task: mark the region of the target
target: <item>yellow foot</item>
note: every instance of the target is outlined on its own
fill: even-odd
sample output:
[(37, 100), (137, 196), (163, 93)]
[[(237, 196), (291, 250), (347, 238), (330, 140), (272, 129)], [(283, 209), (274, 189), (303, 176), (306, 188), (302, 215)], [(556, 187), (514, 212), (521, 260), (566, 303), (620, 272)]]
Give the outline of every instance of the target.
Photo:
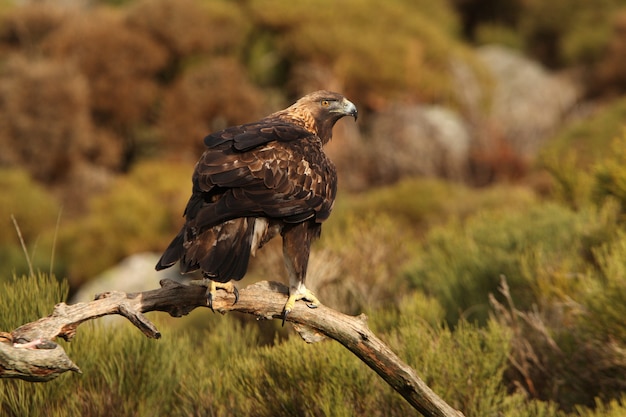
[(207, 287), (206, 298), (207, 296), (207, 304), (210, 309), (214, 312), (213, 305), (213, 300), (218, 289), (221, 289), (225, 291), (230, 294), (234, 294), (235, 298), (233, 305), (237, 303), (239, 298), (239, 293), (237, 287), (231, 282), (219, 283), (206, 277), (200, 280), (191, 280), (189, 284), (202, 286)]
[(304, 290), (304, 292), (298, 291), (292, 291), (290, 288), (290, 294), (288, 299), (283, 309), (282, 326), (284, 326), (288, 313), (290, 313), (295, 305), (296, 301), (302, 300), (307, 301), (306, 305), (310, 308), (316, 308), (321, 304), (317, 298), (312, 292), (307, 289)]

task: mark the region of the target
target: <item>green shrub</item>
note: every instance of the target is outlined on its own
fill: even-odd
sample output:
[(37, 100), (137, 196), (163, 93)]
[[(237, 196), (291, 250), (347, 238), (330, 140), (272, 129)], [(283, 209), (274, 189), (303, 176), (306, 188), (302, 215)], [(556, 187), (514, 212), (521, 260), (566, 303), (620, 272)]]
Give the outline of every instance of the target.
[(412, 324), (399, 327), (400, 343), (396, 344), (392, 343), (402, 357), (406, 357), (409, 364), (420, 372), (424, 380), (443, 398), (452, 406), (464, 411), (466, 416), (478, 416), (493, 415), (504, 408), (506, 388), (502, 383), (502, 376), (507, 364), (509, 341), (508, 330), (492, 322), (481, 330), (462, 321), (454, 332), (445, 327), (430, 329)]
[[(524, 209), (536, 200), (529, 190), (516, 187), (496, 187), (479, 191), (441, 181), (425, 179), (404, 180), (393, 186), (380, 188), (361, 194), (341, 195), (331, 218), (325, 223), (320, 244), (315, 247), (311, 259), (307, 281), (318, 293), (323, 303), (347, 313), (354, 314), (394, 304), (400, 299), (412, 282), (405, 279), (405, 271), (420, 255), (421, 239), (428, 228), (444, 222), (447, 217), (464, 218), (480, 210), (494, 210), (503, 207)], [(252, 274), (258, 279), (283, 275), (280, 247), (263, 248), (263, 257), (255, 261)]]
[[(346, 1), (338, 4), (331, 1), (290, 3), (284, 0), (266, 0), (250, 3), (249, 8), (258, 32), (251, 41), (249, 60), (272, 59), (275, 64), (270, 69), (293, 69), (302, 63), (319, 65), (330, 70), (349, 96), (358, 102), (367, 103), (375, 96), (387, 97), (408, 96), (429, 101), (440, 99), (455, 101), (459, 97), (451, 80), (451, 56), (477, 69), (481, 66), (467, 58), (462, 45), (454, 38), (459, 26), (450, 7), (446, 3), (395, 1), (381, 2)], [(287, 73), (288, 80), (295, 88), (294, 93), (301, 94), (298, 85), (307, 84), (290, 77), (298, 74)], [(266, 69), (266, 65), (251, 60), (248, 67)], [(275, 79), (275, 76), (260, 74), (259, 79)], [(371, 19), (372, 10), (376, 10), (376, 19)]]
[(592, 192), (593, 180), (589, 172), (585, 169), (581, 169), (580, 165), (585, 165), (579, 161), (584, 158), (580, 156), (575, 150), (568, 150), (561, 154), (551, 151), (544, 152), (540, 157), (539, 165), (549, 173), (553, 182), (551, 186), (551, 196), (554, 200), (563, 202), (573, 209), (578, 209), (588, 204)]
[(626, 346), (626, 326), (622, 318), (626, 313), (626, 269), (626, 231), (618, 229), (616, 238), (612, 241), (606, 243), (594, 251), (599, 264), (599, 277), (595, 280), (590, 280), (587, 285), (585, 297), (582, 301), (589, 311), (583, 318), (592, 334), (599, 340), (606, 343), (610, 346), (616, 344), (620, 346)]
[(523, 268), (525, 255), (537, 252), (547, 255), (546, 263), (570, 254), (572, 250), (580, 250), (582, 230), (586, 215), (577, 213), (555, 204), (545, 203), (535, 205), (525, 210), (489, 210), (481, 211), (462, 222), (458, 221), (430, 229), (425, 239), (421, 252), (408, 272), (408, 277), (414, 286), (437, 298), (446, 309), (448, 323), (454, 325), (460, 316), (485, 321), (488, 311), (488, 293), (495, 293), (501, 276), (506, 276), (514, 290), (514, 297), (525, 306), (532, 302), (532, 291), (524, 279)]
[[(583, 238), (573, 238), (572, 244), (573, 255), (548, 253), (540, 251), (526, 258), (523, 274), (534, 295), (533, 305), (519, 303), (507, 288), (503, 291), (506, 301), (503, 305), (492, 299), (498, 321), (513, 331), (510, 367), (505, 376), (509, 383), (527, 392), (530, 397), (553, 401), (563, 410), (572, 411), (579, 405), (594, 407), (598, 401), (609, 402), (623, 395), (623, 375), (626, 370), (626, 358), (624, 351), (626, 332), (621, 318), (624, 313), (624, 283), (626, 241), (624, 233), (616, 223), (616, 216), (591, 212), (583, 228)], [(605, 238), (601, 241), (595, 238), (590, 239), (594, 244), (586, 250), (593, 252), (593, 262), (586, 262), (577, 255), (579, 243), (586, 241), (585, 234), (597, 235), (599, 230)]]
[(622, 397), (621, 399), (613, 400), (607, 403), (604, 403), (598, 400), (595, 404), (595, 408), (576, 407), (576, 415), (582, 417), (620, 417), (626, 414), (626, 398)]
[[(253, 414), (259, 416), (310, 416), (333, 415), (341, 416), (362, 415), (366, 410), (376, 415), (383, 415), (390, 410), (376, 410), (373, 403), (377, 402), (374, 386), (382, 388), (377, 382), (375, 373), (367, 371), (359, 360), (336, 342), (328, 341), (312, 345), (303, 345), (302, 341), (295, 337), (282, 344), (261, 349), (245, 362), (250, 366), (240, 369), (236, 376), (244, 391), (245, 397), (249, 399)], [(396, 400), (396, 405), (402, 404)]]
[(597, 110), (589, 117), (565, 126), (555, 137), (549, 140), (539, 156), (539, 164), (543, 163), (549, 166), (551, 162), (559, 162), (571, 152), (575, 154), (576, 166), (579, 170), (588, 170), (604, 158), (610, 156), (611, 152), (610, 144), (613, 139), (622, 135), (623, 122), (626, 118), (626, 99), (619, 99), (610, 104)]
[(499, 208), (520, 209), (528, 207), (537, 201), (534, 193), (528, 188), (509, 185), (496, 185), (488, 188), (474, 189), (458, 184), (436, 179), (422, 178), (404, 179), (394, 185), (370, 189), (365, 193), (339, 194), (332, 216), (325, 224), (325, 229), (337, 228), (351, 216), (365, 217), (369, 215), (382, 214), (390, 217), (419, 237), (430, 227), (457, 218), (464, 218), (482, 210), (494, 210)]
[(595, 182), (594, 187), (594, 196), (597, 203), (602, 204), (603, 200), (608, 197), (616, 199), (621, 208), (622, 215), (626, 215), (626, 133), (625, 131), (619, 139), (615, 139), (611, 147), (612, 153), (597, 164), (594, 171)]
[(55, 304), (65, 301), (68, 294), (69, 288), (66, 281), (60, 281), (40, 273), (35, 276), (24, 275), (19, 277), (14, 275), (12, 279), (0, 281), (0, 292), (2, 296), (2, 306), (0, 310), (0, 331), (10, 331), (24, 324), (46, 316), (50, 314)]
[(582, 0), (559, 0), (548, 2), (537, 0), (524, 1), (514, 0), (504, 0), (491, 7), (480, 7), (477, 3), (459, 11), (465, 14), (466, 29), (473, 38), (482, 43), (497, 41), (519, 47), (551, 67), (560, 67), (568, 65), (586, 65), (589, 70), (603, 57), (610, 39), (612, 18), (616, 12), (625, 3), (621, 0), (604, 0), (592, 3)]
[(62, 224), (59, 234), (59, 256), (66, 268), (68, 276), (72, 285), (78, 285), (117, 263), (125, 257), (138, 252), (163, 250), (182, 223), (182, 215), (190, 187), (190, 168), (172, 163), (168, 164), (154, 162), (141, 164), (126, 177), (120, 177), (109, 191), (92, 199), (88, 214), (66, 225)]
[[(29, 272), (28, 263), (29, 259), (34, 269), (42, 269), (48, 271), (51, 265), (52, 251), (51, 246), (40, 240), (47, 230), (54, 230), (61, 207), (55, 198), (44, 188), (32, 180), (25, 171), (16, 169), (0, 169), (0, 187), (3, 191), (0, 195), (0, 282), (8, 278), (14, 273), (18, 275)], [(16, 222), (28, 251), (28, 257), (24, 254), (12, 216)]]
[[(156, 320), (157, 326), (162, 329), (163, 338), (157, 341), (147, 338), (125, 320), (100, 319), (107, 322), (86, 323), (81, 325), (74, 339), (69, 343), (60, 341), (69, 355), (82, 370), (84, 374), (67, 374), (47, 383), (37, 384), (16, 380), (2, 380), (3, 388), (0, 392), (0, 413), (8, 417), (51, 416), (109, 416), (114, 409), (116, 415), (129, 416), (180, 415), (199, 415), (182, 412), (198, 406), (192, 401), (205, 395), (219, 395), (203, 411), (209, 415), (229, 415), (227, 397), (237, 395), (237, 387), (229, 383), (230, 369), (234, 362), (247, 355), (258, 343), (258, 333), (255, 325), (245, 329), (233, 316), (219, 317), (204, 311), (205, 318), (213, 323), (207, 330), (191, 337), (190, 333), (169, 327), (160, 320)], [(0, 330), (11, 330), (20, 325), (51, 313), (55, 304), (66, 299), (68, 285), (41, 275), (37, 277), (15, 279), (2, 287), (2, 293), (7, 295), (2, 304)], [(210, 414), (211, 408), (222, 411), (216, 414)], [(159, 318), (150, 314), (152, 320)], [(246, 401), (239, 397), (241, 404)]]
[(3, 191), (0, 195), (0, 244), (18, 243), (18, 237), (11, 216), (17, 221), (21, 234), (26, 242), (31, 242), (37, 239), (42, 231), (55, 225), (60, 207), (54, 196), (43, 187), (31, 179), (25, 171), (17, 169), (0, 169), (0, 187)]
[[(72, 359), (81, 367), (83, 374), (66, 374), (51, 382), (39, 384), (5, 379), (0, 395), (0, 412), (7, 416), (107, 416), (114, 410), (116, 415), (141, 417), (162, 414), (177, 416), (359, 416), (403, 416), (415, 413), (406, 401), (363, 363), (335, 341), (307, 345), (295, 335), (262, 347), (258, 323), (244, 324), (232, 315), (213, 315), (204, 310), (194, 312), (194, 320), (204, 319), (206, 331), (193, 330), (185, 325), (186, 319), (171, 320), (149, 313), (164, 335), (160, 341), (147, 339), (124, 319), (81, 324), (74, 340), (69, 343), (61, 342)], [(442, 398), (468, 416), (503, 415), (515, 417), (549, 417), (621, 415), (624, 405), (617, 400), (595, 403), (595, 410), (578, 406), (570, 413), (559, 411), (554, 403), (532, 400), (519, 393), (508, 393), (504, 381), (508, 358), (516, 342), (515, 328), (505, 321), (490, 320), (482, 328), (462, 320), (454, 330), (442, 324), (444, 310), (434, 298), (415, 293), (405, 297), (392, 309), (370, 311), (371, 326)], [(0, 288), (7, 296), (0, 315), (0, 329), (7, 330), (50, 313), (54, 305), (66, 298), (68, 285), (42, 275), (16, 279)], [(581, 368), (572, 368), (570, 376), (590, 365), (588, 360), (578, 364)], [(613, 260), (623, 259), (623, 248), (611, 255)], [(605, 363), (606, 357), (593, 356)], [(555, 361), (568, 359), (557, 355)], [(575, 331), (571, 326), (563, 330)]]

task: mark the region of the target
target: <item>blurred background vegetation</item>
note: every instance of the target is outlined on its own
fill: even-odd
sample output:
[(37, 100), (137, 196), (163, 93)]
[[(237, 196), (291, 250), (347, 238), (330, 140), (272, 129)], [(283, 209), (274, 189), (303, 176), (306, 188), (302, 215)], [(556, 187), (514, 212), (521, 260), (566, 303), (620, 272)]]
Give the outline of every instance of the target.
[[(359, 106), (359, 124), (339, 122), (328, 151), (340, 170), (340, 191), (336, 207), (312, 255), (308, 279), (324, 303), (348, 314), (366, 313), (374, 330), (449, 403), (469, 416), (625, 416), (626, 412), (626, 98), (626, 0), (402, 0), (374, 1), (201, 0), (21, 1), (1, 0), (0, 5), (0, 231), (0, 330), (7, 331), (49, 313), (55, 303), (71, 298), (129, 256), (162, 251), (181, 224), (194, 163), (203, 150), (202, 138), (210, 131), (262, 117), (313, 90), (323, 88), (341, 91)], [(0, 414), (10, 416), (126, 416), (245, 416), (404, 416), (412, 413), (403, 399), (335, 342), (307, 345), (279, 325), (238, 316), (216, 317), (200, 310), (181, 320), (155, 315), (164, 336), (159, 342), (148, 340), (124, 322), (84, 324), (67, 350), (85, 374), (64, 376), (44, 385), (2, 380)], [(284, 277), (279, 243), (273, 242), (254, 260), (244, 283)], [(105, 290), (124, 290), (132, 272), (126, 271)], [(159, 277), (148, 274), (139, 289), (155, 288)]]

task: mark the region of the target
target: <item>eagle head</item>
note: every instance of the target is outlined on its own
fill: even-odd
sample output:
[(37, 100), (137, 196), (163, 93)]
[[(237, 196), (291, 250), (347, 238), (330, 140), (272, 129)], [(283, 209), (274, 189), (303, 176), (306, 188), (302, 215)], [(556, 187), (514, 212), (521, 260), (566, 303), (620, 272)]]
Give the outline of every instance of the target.
[(337, 121), (345, 116), (350, 116), (357, 120), (358, 114), (356, 106), (341, 94), (324, 90), (320, 90), (309, 94), (301, 98), (288, 109), (298, 114), (306, 121), (305, 127), (314, 132), (321, 138), (323, 143), (327, 143), (332, 138), (332, 129)]

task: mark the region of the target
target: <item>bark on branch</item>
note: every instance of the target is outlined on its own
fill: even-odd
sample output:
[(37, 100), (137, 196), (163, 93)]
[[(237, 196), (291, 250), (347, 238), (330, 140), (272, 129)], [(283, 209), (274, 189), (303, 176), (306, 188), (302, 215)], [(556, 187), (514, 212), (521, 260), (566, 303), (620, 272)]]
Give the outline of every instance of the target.
[[(57, 337), (72, 340), (78, 326), (85, 321), (112, 314), (118, 314), (127, 318), (148, 337), (157, 338), (161, 336), (158, 330), (142, 313), (153, 311), (164, 311), (176, 318), (185, 315), (197, 307), (207, 307), (204, 287), (192, 285), (185, 285), (169, 280), (161, 280), (161, 288), (138, 293), (108, 292), (96, 295), (95, 301), (70, 305), (62, 303), (56, 305), (51, 315), (21, 326), (10, 333), (0, 333), (0, 359), (0, 378), (19, 378), (31, 381), (48, 381), (67, 371), (80, 372), (79, 368), (68, 358), (61, 346), (52, 341)], [(305, 340), (314, 342), (327, 336), (338, 341), (376, 372), (417, 410), (426, 416), (456, 417), (464, 415), (451, 407), (433, 392), (418, 376), (414, 370), (407, 365), (368, 329), (365, 315), (355, 317), (346, 315), (322, 305), (315, 309), (310, 309), (303, 303), (297, 303), (287, 320), (291, 322)], [(235, 311), (252, 314), (267, 319), (280, 318), (288, 291), (287, 287), (280, 283), (263, 281), (239, 290), (239, 301), (234, 305), (234, 296), (220, 290), (213, 301), (214, 310), (222, 312)]]

